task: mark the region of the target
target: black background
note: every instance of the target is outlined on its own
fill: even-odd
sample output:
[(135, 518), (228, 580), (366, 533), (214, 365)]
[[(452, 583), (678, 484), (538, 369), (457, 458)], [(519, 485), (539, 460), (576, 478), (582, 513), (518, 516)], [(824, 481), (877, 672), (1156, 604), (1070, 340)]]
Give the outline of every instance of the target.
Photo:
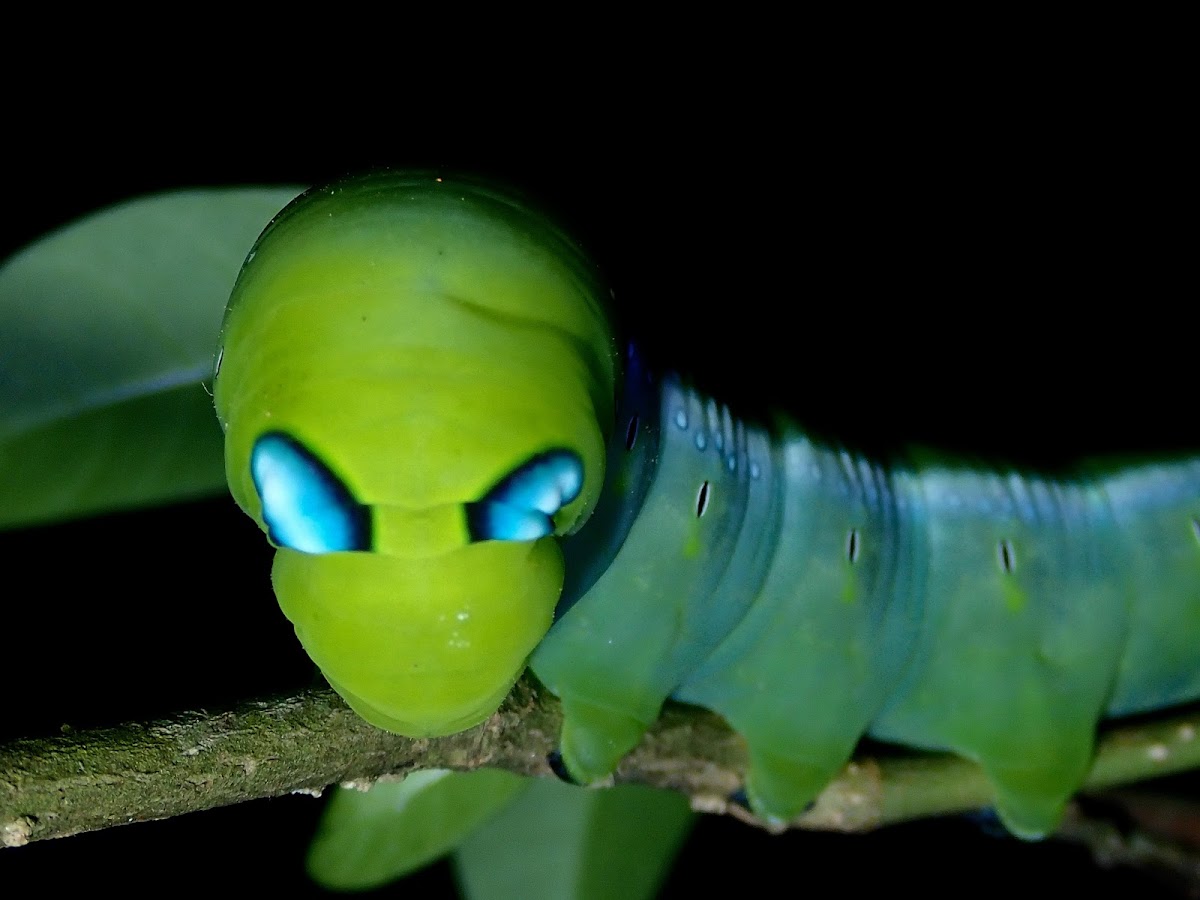
[[(1181, 220), (1189, 206), (1173, 115), (1105, 89), (976, 84), (958, 91), (827, 85), (793, 92), (787, 80), (659, 84), (627, 96), (523, 87), (463, 101), (401, 80), (357, 104), (321, 85), (298, 88), (274, 65), (241, 88), (150, 91), (153, 73), (94, 84), (82, 72), (69, 95), (44, 90), (12, 108), (7, 123), (4, 251), (98, 207), (141, 193), (196, 185), (319, 182), (368, 167), (417, 165), (471, 170), (513, 181), (559, 215), (600, 262), (616, 289), (620, 321), (643, 337), (651, 356), (686, 368), (711, 389), (750, 410), (787, 409), (808, 426), (874, 450), (919, 443), (1052, 468), (1093, 454), (1195, 449), (1193, 286)], [(0, 535), (0, 555), (9, 569), (0, 634), (7, 675), (0, 737), (168, 714), (306, 684), (314, 675), (270, 596), (267, 544), (229, 501), (216, 500)], [(936, 897), (988, 889), (1157, 890), (1156, 880), (1099, 870), (1082, 849), (990, 837), (965, 819), (915, 824), (864, 836), (764, 835), (730, 821), (705, 819), (667, 888), (680, 897), (728, 865), (751, 884), (779, 875), (799, 892), (834, 882), (864, 891), (917, 890)], [(213, 891), (232, 885), (310, 892), (300, 861), (321, 804), (309, 797), (287, 797), (0, 852), (0, 889), (7, 893), (46, 885), (150, 893), (176, 883)], [(443, 867), (404, 889), (411, 896), (436, 896), (451, 889)]]

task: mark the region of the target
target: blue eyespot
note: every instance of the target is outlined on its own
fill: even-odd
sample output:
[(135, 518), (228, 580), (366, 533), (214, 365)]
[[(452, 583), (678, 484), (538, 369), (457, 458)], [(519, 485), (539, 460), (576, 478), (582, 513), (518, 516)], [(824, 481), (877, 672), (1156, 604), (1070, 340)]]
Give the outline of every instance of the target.
[(583, 465), (577, 454), (566, 450), (553, 450), (535, 456), (502, 480), (482, 500), (466, 505), (469, 532), (474, 541), (497, 540), (520, 541), (533, 540), (554, 533), (553, 515), (579, 495), (583, 481)]
[(263, 517), (271, 540), (280, 546), (309, 554), (370, 549), (370, 511), (355, 500), (340, 479), (306, 447), (292, 436), (281, 432), (270, 432), (258, 437), (252, 449), (250, 463), (252, 479), (262, 504)]

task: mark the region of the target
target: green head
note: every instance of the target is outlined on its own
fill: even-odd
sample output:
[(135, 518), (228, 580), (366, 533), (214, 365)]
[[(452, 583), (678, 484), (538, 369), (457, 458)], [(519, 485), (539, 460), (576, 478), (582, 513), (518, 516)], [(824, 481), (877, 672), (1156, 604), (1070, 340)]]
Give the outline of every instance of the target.
[(360, 177), (304, 194), (277, 216), (251, 251), (234, 288), (223, 323), (214, 390), (217, 412), (226, 434), (226, 471), (233, 497), (279, 547), (272, 574), (277, 598), (309, 654), (355, 710), (379, 727), (414, 736), (455, 732), (481, 721), (498, 706), (550, 624), (564, 574), (556, 537), (581, 527), (600, 493), (614, 391), (615, 350), (602, 305), (603, 289), (590, 262), (564, 234), (513, 196), (476, 182), (390, 173)]

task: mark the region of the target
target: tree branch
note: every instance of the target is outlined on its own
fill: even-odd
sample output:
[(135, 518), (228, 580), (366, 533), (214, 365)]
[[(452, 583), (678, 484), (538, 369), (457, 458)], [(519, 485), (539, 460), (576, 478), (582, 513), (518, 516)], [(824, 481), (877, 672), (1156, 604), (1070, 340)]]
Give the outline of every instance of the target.
[[(562, 722), (559, 701), (524, 678), (497, 713), (478, 727), (454, 736), (415, 740), (389, 734), (364, 723), (328, 688), (275, 699), (249, 702), (223, 712), (192, 711), (167, 720), (13, 741), (0, 747), (0, 845), (9, 846), (293, 792), (321, 792), (327, 784), (368, 781), (421, 768), (472, 769), (489, 765), (531, 775), (550, 775), (546, 757), (555, 747)], [(989, 786), (977, 765), (950, 755), (924, 755), (898, 758), (862, 757), (851, 763), (820, 797), (814, 808), (791, 824), (797, 827), (859, 831), (902, 820), (979, 808), (990, 802)], [(711, 712), (672, 706), (619, 768), (614, 779), (671, 788), (687, 793), (698, 810), (733, 814), (762, 825), (727, 798), (741, 786), (747, 760), (745, 742)], [(1110, 730), (1102, 738), (1086, 788), (1092, 790), (1200, 766), (1199, 713)]]

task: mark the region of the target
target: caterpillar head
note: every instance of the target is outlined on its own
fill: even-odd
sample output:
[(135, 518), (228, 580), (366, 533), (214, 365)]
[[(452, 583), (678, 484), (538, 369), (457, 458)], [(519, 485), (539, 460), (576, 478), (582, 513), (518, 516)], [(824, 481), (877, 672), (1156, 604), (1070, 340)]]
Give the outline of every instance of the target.
[(555, 536), (576, 530), (590, 513), (603, 483), (604, 439), (612, 414), (614, 352), (593, 268), (572, 241), (520, 201), (479, 183), (389, 172), (357, 178), (303, 194), (270, 223), (244, 264), (226, 310), (213, 385), (217, 412), (226, 434), (226, 471), (233, 497), (278, 547), (272, 575), (276, 596), (307, 651), (335, 688), (368, 722), (411, 736), (451, 733), (478, 723), (498, 706), (549, 626), (563, 582), (563, 561)]

